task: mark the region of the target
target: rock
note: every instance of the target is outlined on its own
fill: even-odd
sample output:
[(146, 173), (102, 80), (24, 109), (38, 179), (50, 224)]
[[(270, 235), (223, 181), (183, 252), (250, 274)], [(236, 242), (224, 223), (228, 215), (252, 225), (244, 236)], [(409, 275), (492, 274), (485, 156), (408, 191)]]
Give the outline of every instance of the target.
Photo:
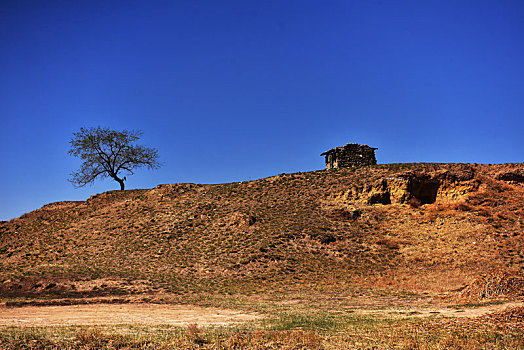
[(520, 169), (498, 173), (496, 176), (496, 179), (508, 182), (517, 183), (523, 183), (524, 181), (524, 169)]

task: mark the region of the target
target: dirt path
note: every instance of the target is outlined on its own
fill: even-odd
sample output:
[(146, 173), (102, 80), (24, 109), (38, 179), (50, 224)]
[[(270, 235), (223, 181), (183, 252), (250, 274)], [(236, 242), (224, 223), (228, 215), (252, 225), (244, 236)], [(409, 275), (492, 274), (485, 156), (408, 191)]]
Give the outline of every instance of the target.
[(427, 317), (431, 316), (450, 317), (467, 317), (472, 318), (481, 316), (495, 312), (500, 312), (508, 308), (515, 307), (520, 307), (524, 306), (524, 302), (506, 302), (508, 303), (471, 307), (462, 307), (458, 306), (452, 307), (442, 307), (410, 308), (396, 309), (396, 308), (376, 310), (361, 310), (360, 313), (371, 314), (384, 314), (404, 316), (415, 317)]
[(176, 305), (136, 304), (100, 304), (96, 305), (43, 306), (9, 307), (0, 307), (0, 325), (7, 326), (40, 326), (63, 325), (138, 324), (160, 324), (183, 325), (195, 323), (201, 325), (226, 325), (254, 320), (260, 317), (255, 314), (249, 314), (236, 311), (214, 308), (204, 308), (196, 306)]

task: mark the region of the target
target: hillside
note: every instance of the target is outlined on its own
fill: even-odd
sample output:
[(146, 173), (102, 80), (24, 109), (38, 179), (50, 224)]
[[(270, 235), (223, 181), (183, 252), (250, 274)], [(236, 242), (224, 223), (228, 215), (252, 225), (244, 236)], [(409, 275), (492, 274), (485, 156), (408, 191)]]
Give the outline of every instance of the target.
[[(360, 168), (285, 174), (253, 181), (215, 185), (181, 184), (160, 185), (152, 189), (109, 192), (93, 196), (86, 201), (53, 203), (11, 221), (0, 223), (0, 297), (9, 298), (40, 296), (62, 297), (168, 293), (176, 295), (192, 293), (247, 294), (295, 290), (316, 290), (320, 292), (339, 293), (357, 288), (390, 289), (435, 295), (454, 294), (470, 299), (524, 294), (524, 164), (487, 165), (469, 164), (389, 164)], [(490, 281), (500, 281), (489, 290)]]

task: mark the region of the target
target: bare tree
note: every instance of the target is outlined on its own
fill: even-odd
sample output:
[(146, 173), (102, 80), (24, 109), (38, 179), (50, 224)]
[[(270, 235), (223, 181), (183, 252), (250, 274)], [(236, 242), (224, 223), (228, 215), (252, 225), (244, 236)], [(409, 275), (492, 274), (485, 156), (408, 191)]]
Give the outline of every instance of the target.
[(68, 153), (81, 158), (83, 162), (80, 168), (77, 172), (72, 172), (69, 181), (77, 188), (82, 187), (93, 182), (97, 178), (101, 178), (110, 177), (119, 183), (122, 191), (125, 187), (124, 182), (126, 179), (126, 175), (133, 175), (136, 168), (146, 167), (150, 169), (156, 169), (162, 165), (158, 162), (158, 151), (153, 148), (149, 148), (138, 145), (132, 145), (133, 142), (139, 139), (142, 134), (141, 130), (135, 131), (116, 131), (99, 127), (93, 128), (81, 128), (79, 132), (73, 134), (74, 136), (70, 142), (71, 148)]

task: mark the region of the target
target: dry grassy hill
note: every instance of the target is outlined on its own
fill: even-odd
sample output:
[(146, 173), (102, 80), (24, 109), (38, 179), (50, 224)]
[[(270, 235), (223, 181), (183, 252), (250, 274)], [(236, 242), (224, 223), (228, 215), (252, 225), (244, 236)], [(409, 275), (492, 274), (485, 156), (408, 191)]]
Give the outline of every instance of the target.
[(335, 292), (359, 286), (431, 293), (454, 292), (466, 298), (482, 298), (499, 295), (523, 295), (524, 243), (524, 164), (490, 165), (464, 164), (389, 164), (360, 168), (287, 174), (246, 182), (212, 185), (184, 184), (162, 185), (146, 190), (113, 191), (93, 196), (86, 201), (53, 203), (11, 221), (0, 223), (0, 296), (6, 298), (41, 295), (57, 297), (116, 295), (135, 293), (162, 293), (182, 294), (203, 292), (229, 294), (268, 293), (285, 290), (314, 290)]

